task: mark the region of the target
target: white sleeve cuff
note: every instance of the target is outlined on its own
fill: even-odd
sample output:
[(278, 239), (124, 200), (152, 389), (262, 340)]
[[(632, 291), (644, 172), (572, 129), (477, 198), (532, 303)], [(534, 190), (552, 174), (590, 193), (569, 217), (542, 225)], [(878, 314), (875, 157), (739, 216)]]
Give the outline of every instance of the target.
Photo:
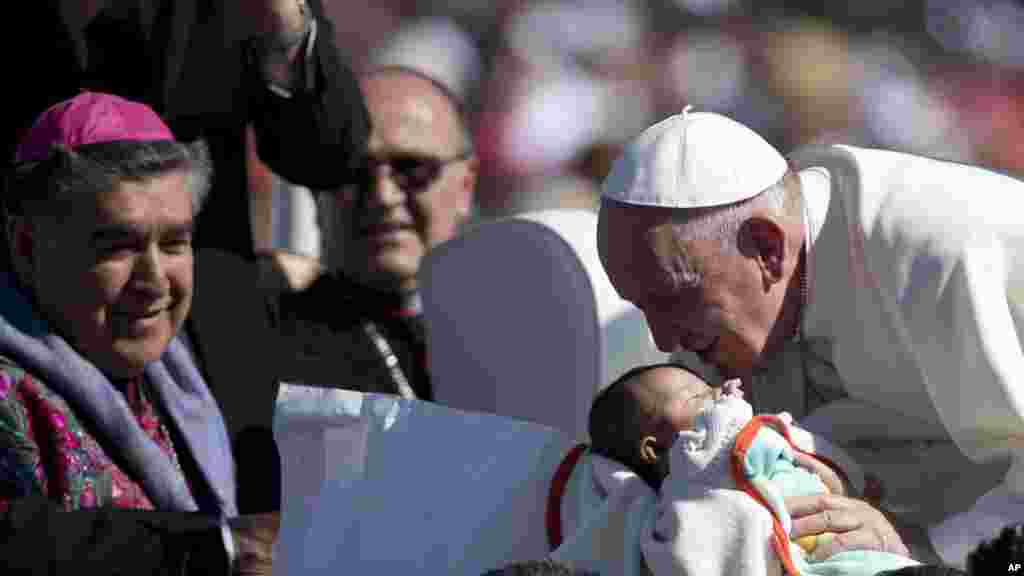
[(221, 525), (221, 533), (229, 563), (229, 568), (228, 575), (230, 576), (235, 573), (238, 561), (238, 553), (230, 527), (225, 521)]

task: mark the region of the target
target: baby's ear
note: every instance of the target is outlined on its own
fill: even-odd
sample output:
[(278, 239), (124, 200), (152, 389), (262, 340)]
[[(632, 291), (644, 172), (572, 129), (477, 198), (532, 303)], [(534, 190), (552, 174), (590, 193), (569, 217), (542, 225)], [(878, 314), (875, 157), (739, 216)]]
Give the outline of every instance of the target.
[(645, 436), (640, 443), (640, 455), (641, 459), (645, 464), (652, 465), (658, 462), (659, 458), (659, 450), (657, 438), (653, 436)]

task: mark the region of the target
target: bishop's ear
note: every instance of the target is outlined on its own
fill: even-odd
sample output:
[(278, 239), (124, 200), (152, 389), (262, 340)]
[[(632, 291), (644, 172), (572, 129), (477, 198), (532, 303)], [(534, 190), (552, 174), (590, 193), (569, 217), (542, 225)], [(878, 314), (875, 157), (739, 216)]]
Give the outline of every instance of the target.
[(31, 279), (34, 257), (34, 235), (32, 227), (26, 218), (21, 216), (6, 216), (5, 221), (5, 237), (7, 253), (11, 267), (21, 283), (31, 286)]
[(740, 247), (743, 252), (757, 261), (761, 270), (766, 286), (783, 281), (787, 254), (786, 249), (786, 231), (776, 222), (768, 218), (754, 217), (746, 221), (740, 231)]
[(455, 202), (455, 210), (460, 222), (466, 221), (471, 214), (472, 210), (479, 169), (479, 161), (474, 155), (466, 160), (465, 169), (458, 183), (457, 196)]

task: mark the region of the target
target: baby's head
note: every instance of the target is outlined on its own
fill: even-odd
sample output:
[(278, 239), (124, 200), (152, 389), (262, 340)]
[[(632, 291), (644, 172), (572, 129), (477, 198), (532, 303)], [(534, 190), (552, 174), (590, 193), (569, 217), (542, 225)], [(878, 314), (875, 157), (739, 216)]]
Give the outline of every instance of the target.
[(627, 372), (599, 393), (592, 404), (589, 420), (589, 434), (594, 452), (626, 465), (657, 490), (668, 472), (668, 451), (680, 431), (693, 430), (697, 418), (709, 400), (716, 400), (720, 392), (680, 364), (667, 363), (637, 367)]

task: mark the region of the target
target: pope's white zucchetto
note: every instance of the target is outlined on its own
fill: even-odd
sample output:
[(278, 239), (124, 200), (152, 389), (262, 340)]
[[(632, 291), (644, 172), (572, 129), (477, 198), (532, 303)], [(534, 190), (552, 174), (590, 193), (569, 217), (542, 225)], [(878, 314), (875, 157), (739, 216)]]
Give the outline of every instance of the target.
[(739, 123), (719, 114), (689, 111), (688, 107), (681, 114), (670, 117), (648, 128), (627, 146), (603, 184), (602, 197), (624, 204), (673, 208), (703, 208), (736, 203), (753, 197), (781, 181), (787, 170), (787, 162), (778, 151), (754, 131)]

